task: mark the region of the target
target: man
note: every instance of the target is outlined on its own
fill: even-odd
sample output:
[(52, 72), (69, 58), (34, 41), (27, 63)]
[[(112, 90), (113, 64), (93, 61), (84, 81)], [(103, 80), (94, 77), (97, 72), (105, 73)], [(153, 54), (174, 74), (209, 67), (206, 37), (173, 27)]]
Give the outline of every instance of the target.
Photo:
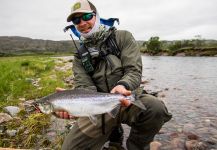
[[(100, 150), (106, 141), (110, 140), (110, 149), (116, 150), (123, 149), (121, 145), (122, 140), (121, 123), (131, 126), (130, 136), (127, 140), (127, 150), (148, 150), (150, 143), (161, 128), (164, 123), (170, 120), (172, 116), (167, 110), (163, 102), (152, 96), (140, 93), (139, 86), (141, 81), (142, 65), (140, 51), (135, 40), (130, 32), (122, 30), (116, 30), (115, 28), (106, 26), (100, 23), (100, 20), (98, 12), (93, 4), (87, 0), (76, 0), (73, 6), (70, 14), (67, 19), (68, 22), (72, 21), (77, 31), (80, 35), (81, 48), (79, 48), (73, 63), (73, 68), (75, 79), (75, 88), (85, 88), (101, 92), (119, 93), (125, 95), (130, 95), (132, 91), (136, 91), (137, 99), (147, 109), (142, 109), (134, 105), (131, 105), (128, 100), (120, 100), (122, 104), (117, 117), (113, 118), (106, 114), (104, 115), (97, 116), (98, 120), (97, 125), (93, 125), (88, 118), (78, 118), (76, 123), (65, 139), (62, 148), (64, 150)], [(56, 112), (59, 117), (64, 118), (74, 118), (66, 112)]]

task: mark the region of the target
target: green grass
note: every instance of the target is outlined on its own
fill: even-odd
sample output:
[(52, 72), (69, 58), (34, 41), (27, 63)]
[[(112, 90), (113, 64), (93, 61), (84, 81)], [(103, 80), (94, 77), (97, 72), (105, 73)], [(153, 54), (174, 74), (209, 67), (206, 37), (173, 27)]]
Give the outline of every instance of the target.
[[(40, 98), (49, 94), (55, 92), (56, 87), (69, 88), (64, 82), (64, 78), (72, 75), (71, 69), (64, 71), (59, 71), (54, 68), (57, 67), (65, 66), (64, 62), (59, 61), (58, 65), (55, 61), (58, 58), (54, 58), (47, 56), (22, 56), (18, 57), (0, 57), (0, 112), (3, 112), (3, 108), (10, 105), (14, 106), (18, 106), (21, 102), (20, 98), (25, 98), (25, 100), (34, 100)], [(7, 129), (13, 129), (19, 131), (15, 137), (10, 137), (5, 134), (1, 135), (0, 133), (0, 147), (28, 148), (34, 148), (38, 143), (40, 147), (52, 147), (51, 143), (43, 135), (44, 129), (47, 129), (50, 124), (50, 116), (39, 113), (33, 113), (29, 114), (22, 108), (18, 115), (19, 117), (7, 122), (0, 125), (6, 126)], [(56, 146), (62, 144), (62, 138), (58, 137)], [(22, 127), (22, 129), (18, 128)], [(24, 132), (28, 131), (28, 133)]]
[(0, 57), (0, 112), (4, 106), (12, 105), (16, 105), (20, 102), (18, 98), (25, 98), (26, 100), (35, 99), (39, 98), (48, 94), (54, 92), (56, 87), (60, 87), (67, 88), (63, 81), (64, 78), (71, 75), (72, 73), (71, 71), (63, 72), (55, 70), (55, 59), (53, 58), (42, 56), (23, 56), (21, 57)]

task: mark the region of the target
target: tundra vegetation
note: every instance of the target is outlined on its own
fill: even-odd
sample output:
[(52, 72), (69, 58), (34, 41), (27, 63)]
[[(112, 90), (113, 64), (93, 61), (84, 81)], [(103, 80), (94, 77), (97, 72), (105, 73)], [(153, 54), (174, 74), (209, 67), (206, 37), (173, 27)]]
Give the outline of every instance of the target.
[[(1, 57), (0, 60), (0, 113), (5, 113), (3, 108), (7, 106), (19, 106), (20, 110), (16, 117), (13, 117), (13, 119), (7, 122), (0, 123), (0, 147), (28, 148), (35, 148), (38, 146), (39, 148), (48, 147), (52, 147), (51, 142), (44, 135), (46, 130), (50, 125), (50, 116), (39, 113), (34, 112), (27, 112), (23, 104), (28, 101), (35, 100), (51, 93), (55, 92), (56, 87), (69, 88), (69, 87), (64, 81), (66, 78), (72, 75), (71, 68), (67, 70), (58, 69), (62, 67), (64, 62), (58, 61), (58, 58), (54, 58), (45, 56), (21, 56), (19, 57)], [(4, 130), (11, 131), (16, 131), (15, 135), (11, 135), (4, 133), (3, 134)], [(61, 139), (57, 139), (57, 146)]]
[[(63, 54), (71, 55), (74, 48), (72, 41), (53, 41), (35, 40), (27, 38), (15, 37), (0, 37), (0, 56), (14, 56), (12, 57), (0, 57), (0, 113), (5, 113), (4, 107), (9, 106), (19, 106), (21, 109), (17, 116), (11, 120), (6, 122), (0, 123), (0, 147), (27, 148), (31, 148), (36, 149), (45, 147), (48, 148), (59, 149), (62, 142), (62, 136), (55, 136), (57, 137), (53, 143), (44, 135), (45, 129), (49, 128), (51, 121), (50, 122), (51, 117), (40, 113), (32, 112), (27, 112), (23, 104), (28, 101), (35, 100), (51, 93), (55, 92), (56, 87), (70, 88), (74, 85), (70, 84), (66, 84), (66, 79), (74, 75), (70, 69), (60, 69), (65, 66), (65, 62), (58, 61), (58, 58), (53, 58), (47, 55), (65, 55)], [(217, 41), (213, 40), (204, 40), (198, 35), (196, 39), (188, 40), (166, 41), (161, 41), (160, 37), (152, 37), (147, 41), (138, 42), (142, 52), (151, 55), (168, 55), (173, 56), (182, 53), (186, 56), (217, 56)], [(16, 131), (16, 134), (12, 136), (13, 135), (2, 133), (6, 130), (11, 131)], [(33, 55), (31, 56), (23, 56), (25, 55)]]
[(217, 41), (213, 40), (208, 40), (202, 39), (200, 35), (196, 35), (194, 39), (186, 40), (180, 40), (168, 41), (160, 40), (160, 37), (156, 36), (155, 37), (151, 37), (148, 41), (144, 41), (141, 46), (141, 52), (146, 53), (150, 55), (166, 55), (173, 56), (177, 55), (181, 53), (185, 56), (216, 56), (217, 54)]
[[(147, 41), (137, 41), (140, 46), (141, 52), (142, 52), (148, 55), (163, 55), (174, 56), (182, 54), (181, 56), (217, 56), (217, 40), (210, 40), (204, 39), (199, 35), (198, 35), (191, 39), (170, 41), (160, 40), (160, 37), (156, 36), (152, 37)], [(14, 37), (0, 36), (0, 56), (9, 56), (32, 55), (36, 55), (40, 54), (47, 55), (71, 55), (76, 49), (72, 41), (58, 41), (44, 40), (34, 39), (22, 37)], [(78, 47), (80, 46), (76, 40), (77, 46)]]

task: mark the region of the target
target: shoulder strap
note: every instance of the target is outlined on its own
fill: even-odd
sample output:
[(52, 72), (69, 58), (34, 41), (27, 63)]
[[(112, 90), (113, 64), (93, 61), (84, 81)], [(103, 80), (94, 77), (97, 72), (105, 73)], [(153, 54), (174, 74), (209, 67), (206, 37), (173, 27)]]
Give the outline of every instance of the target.
[(110, 51), (108, 52), (118, 57), (119, 58), (120, 58), (121, 52), (119, 48), (117, 43), (116, 38), (115, 32), (116, 28), (112, 27), (111, 29), (110, 27), (110, 32), (111, 32), (106, 41), (108, 47), (110, 48), (108, 50)]
[(81, 45), (77, 52), (78, 52), (79, 59), (81, 59), (82, 64), (86, 72), (90, 75), (91, 75), (94, 70), (94, 68), (92, 62), (91, 56), (89, 52), (85, 46), (83, 45)]

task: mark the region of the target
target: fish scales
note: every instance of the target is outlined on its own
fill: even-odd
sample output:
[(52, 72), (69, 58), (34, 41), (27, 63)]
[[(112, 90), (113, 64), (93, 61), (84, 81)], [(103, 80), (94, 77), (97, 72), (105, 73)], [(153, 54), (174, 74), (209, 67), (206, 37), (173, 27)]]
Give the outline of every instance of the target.
[(129, 99), (132, 103), (133, 104), (145, 110), (146, 109), (144, 105), (139, 101), (135, 101), (135, 97), (133, 96), (124, 96), (120, 94), (104, 93), (83, 89), (74, 89), (72, 90), (67, 90), (51, 94), (35, 102), (35, 107), (39, 108), (42, 113), (49, 114), (57, 111), (61, 111), (63, 110), (74, 116), (79, 117), (88, 117), (93, 119), (93, 116), (106, 113), (110, 114), (113, 117), (115, 117), (119, 111), (120, 105), (120, 99)]

